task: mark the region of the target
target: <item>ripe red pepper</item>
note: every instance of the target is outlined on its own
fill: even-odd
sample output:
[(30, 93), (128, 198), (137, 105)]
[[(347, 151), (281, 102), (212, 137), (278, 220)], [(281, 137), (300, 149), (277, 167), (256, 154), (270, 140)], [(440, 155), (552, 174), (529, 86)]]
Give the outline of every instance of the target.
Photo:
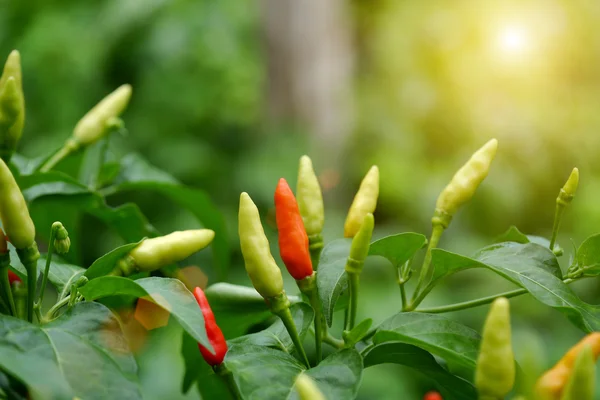
[(423, 400), (443, 400), (441, 394), (435, 391), (431, 391), (429, 392), (428, 392), (424, 395)]
[(209, 341), (214, 349), (215, 353), (210, 352), (209, 350), (200, 344), (198, 344), (201, 353), (204, 359), (209, 365), (214, 366), (220, 365), (222, 363), (228, 349), (226, 341), (222, 332), (215, 320), (214, 314), (202, 289), (198, 287), (196, 287), (193, 294), (199, 305), (205, 321), (205, 327)]
[(8, 280), (11, 285), (12, 285), (13, 282), (21, 282), (21, 278), (16, 274), (10, 270), (8, 270)]
[(297, 280), (301, 280), (313, 274), (313, 269), (309, 249), (309, 241), (299, 209), (296, 199), (286, 180), (282, 177), (278, 183), (274, 196), (276, 212), (276, 220), (279, 233), (279, 241), (280, 255), (290, 274)]

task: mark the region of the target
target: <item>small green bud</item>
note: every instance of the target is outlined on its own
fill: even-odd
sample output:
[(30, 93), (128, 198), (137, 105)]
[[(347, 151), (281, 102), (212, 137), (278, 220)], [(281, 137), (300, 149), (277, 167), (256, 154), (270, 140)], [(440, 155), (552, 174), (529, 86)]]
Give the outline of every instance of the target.
[(69, 252), (71, 242), (69, 237), (68, 232), (61, 222), (53, 222), (52, 228), (55, 232), (54, 248), (58, 254), (65, 254)]

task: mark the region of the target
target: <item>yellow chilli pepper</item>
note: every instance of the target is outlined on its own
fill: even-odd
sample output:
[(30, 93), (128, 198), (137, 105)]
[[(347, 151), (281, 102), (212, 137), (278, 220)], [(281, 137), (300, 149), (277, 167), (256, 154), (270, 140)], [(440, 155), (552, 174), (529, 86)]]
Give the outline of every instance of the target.
[(321, 189), (313, 168), (312, 161), (308, 156), (304, 155), (300, 159), (298, 174), (298, 179), (296, 189), (296, 197), (301, 216), (302, 216), (306, 232), (308, 236), (318, 235), (322, 232), (324, 224), (324, 207)]
[(132, 91), (131, 85), (125, 83), (103, 99), (86, 114), (75, 126), (71, 140), (75, 144), (77, 148), (89, 145), (95, 142), (103, 137), (109, 127), (109, 123), (123, 113), (128, 104), (131, 97)]
[(0, 217), (5, 232), (10, 241), (16, 248), (20, 250), (29, 248), (35, 241), (35, 227), (30, 215), (24, 198), (10, 170), (3, 160), (0, 159)]
[(445, 187), (439, 196), (436, 203), (436, 216), (434, 216), (434, 224), (439, 223), (447, 227), (452, 217), (461, 206), (471, 199), (478, 187), (488, 174), (492, 162), (497, 151), (498, 143), (496, 139), (490, 139), (485, 145), (475, 152), (472, 156), (456, 173), (449, 184)]
[(561, 400), (594, 400), (596, 370), (595, 361), (591, 346), (589, 344), (584, 346), (584, 347), (575, 360), (572, 373), (562, 393)]
[(379, 192), (379, 171), (377, 166), (372, 166), (362, 181), (358, 191), (349, 210), (345, 223), (344, 232), (344, 237), (351, 238), (355, 236), (359, 230), (367, 213), (373, 213), (376, 208)]
[(475, 377), (475, 385), (479, 394), (479, 400), (502, 400), (511, 390), (515, 381), (515, 371), (514, 356), (511, 341), (510, 312), (508, 299), (500, 297), (493, 302), (484, 325), (479, 356), (477, 362)]
[(209, 245), (212, 241), (214, 237), (214, 231), (207, 229), (200, 229), (196, 230), (177, 231), (167, 235), (153, 238), (145, 239), (136, 247), (123, 259), (118, 263), (118, 267), (124, 275), (129, 275), (134, 272), (149, 272), (182, 260), (201, 250)]
[(368, 255), (371, 240), (374, 227), (374, 217), (372, 213), (367, 213), (364, 218), (363, 222), (358, 232), (352, 241), (349, 255), (345, 269), (351, 273), (360, 273), (365, 260)]
[(325, 400), (324, 396), (312, 379), (308, 375), (301, 373), (296, 380), (295, 384), (300, 400)]
[(579, 181), (579, 172), (578, 168), (573, 168), (573, 169), (568, 179), (561, 190), (560, 189), (559, 195), (556, 200), (557, 204), (565, 206), (569, 204), (572, 200), (577, 190)]
[(10, 54), (5, 64), (3, 72), (0, 78), (0, 157), (8, 162), (14, 152), (21, 137), (24, 125), (25, 115), (25, 111), (24, 96), (22, 86), (22, 77), (20, 55), (17, 50), (13, 50)]
[(245, 261), (245, 267), (255, 289), (266, 299), (275, 297), (281, 295), (284, 289), (281, 271), (277, 265), (271, 253), (269, 243), (262, 226), (258, 210), (255, 204), (247, 193), (243, 192), (240, 197), (238, 227), (242, 254)]

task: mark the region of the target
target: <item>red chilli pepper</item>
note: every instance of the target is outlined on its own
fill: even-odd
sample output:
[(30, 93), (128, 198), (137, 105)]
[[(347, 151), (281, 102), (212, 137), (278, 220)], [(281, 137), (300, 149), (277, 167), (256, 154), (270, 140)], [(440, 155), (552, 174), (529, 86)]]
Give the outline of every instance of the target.
[(297, 280), (301, 280), (313, 274), (312, 264), (309, 249), (309, 241), (299, 209), (296, 199), (286, 180), (282, 177), (278, 183), (274, 196), (276, 212), (276, 219), (278, 230), (280, 255), (289, 273)]
[(13, 282), (21, 282), (21, 278), (11, 270), (8, 270), (8, 280), (11, 285), (12, 285)]
[(423, 400), (443, 400), (441, 394), (435, 391), (431, 391), (429, 392), (428, 392), (424, 395)]
[(199, 305), (205, 321), (205, 327), (209, 341), (214, 349), (215, 353), (210, 352), (209, 350), (200, 344), (198, 344), (201, 353), (204, 359), (209, 365), (214, 366), (220, 365), (222, 363), (228, 349), (226, 341), (222, 332), (215, 320), (214, 314), (202, 289), (196, 287), (193, 294)]

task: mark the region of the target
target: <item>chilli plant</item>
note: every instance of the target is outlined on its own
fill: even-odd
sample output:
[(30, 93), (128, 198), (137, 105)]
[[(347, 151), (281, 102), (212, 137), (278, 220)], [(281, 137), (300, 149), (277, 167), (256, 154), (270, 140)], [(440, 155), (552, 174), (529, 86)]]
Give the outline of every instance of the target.
[[(282, 275), (262, 226), (259, 211), (248, 193), (240, 194), (238, 223), (240, 247), (253, 288), (221, 282), (205, 288), (196, 287), (177, 263), (210, 245), (217, 277), (224, 281), (230, 252), (222, 217), (205, 193), (181, 184), (134, 153), (115, 161), (107, 157), (111, 136), (125, 129), (121, 117), (133, 92), (129, 85), (120, 86), (84, 115), (60, 150), (30, 160), (15, 153), (26, 120), (19, 52), (10, 53), (0, 80), (0, 254), (0, 398), (29, 399), (141, 399), (137, 366), (115, 307), (131, 304), (131, 298), (169, 312), (183, 329), (182, 354), (185, 365), (182, 392), (195, 386), (205, 399), (351, 399), (357, 396), (364, 368), (385, 363), (401, 364), (433, 379), (435, 387), (423, 399), (585, 399), (593, 399), (596, 360), (600, 345), (600, 307), (583, 302), (568, 286), (571, 282), (600, 274), (600, 234), (589, 237), (572, 255), (570, 265), (564, 272), (557, 261), (564, 251), (555, 243), (563, 213), (575, 195), (580, 176), (575, 168), (558, 196), (551, 240), (523, 234), (513, 226), (497, 242), (468, 257), (437, 248), (458, 209), (469, 201), (488, 173), (499, 145), (491, 139), (462, 166), (439, 195), (433, 214), (431, 237), (408, 231), (372, 241), (379, 188), (379, 169), (373, 165), (363, 180), (347, 215), (343, 238), (325, 244), (322, 235), (325, 218), (321, 191), (310, 157), (301, 157), (295, 194), (283, 177), (276, 185), (274, 196), (280, 257), (299, 288), (295, 294), (285, 293)], [(515, 363), (512, 350), (509, 299), (526, 293), (558, 311), (587, 335), (539, 379), (521, 379), (528, 374)], [(371, 319), (357, 320), (357, 309), (370, 300), (360, 297), (360, 279), (366, 259), (376, 256), (388, 259), (399, 288), (398, 312), (374, 327)], [(488, 269), (520, 288), (461, 303), (425, 308), (420, 305), (430, 292), (448, 276), (472, 268)], [(107, 198), (132, 190), (156, 192), (192, 212), (203, 228), (160, 235), (135, 204), (108, 205)], [(82, 234), (76, 228), (80, 214), (92, 215), (117, 233), (125, 243), (84, 267), (67, 262)], [(440, 314), (488, 304), (492, 304), (481, 334)], [(81, 161), (77, 177), (56, 170), (56, 166), (77, 153)], [(61, 213), (61, 222), (52, 222), (56, 203), (65, 205), (71, 213)], [(57, 290), (54, 302), (45, 297), (48, 282)]]

